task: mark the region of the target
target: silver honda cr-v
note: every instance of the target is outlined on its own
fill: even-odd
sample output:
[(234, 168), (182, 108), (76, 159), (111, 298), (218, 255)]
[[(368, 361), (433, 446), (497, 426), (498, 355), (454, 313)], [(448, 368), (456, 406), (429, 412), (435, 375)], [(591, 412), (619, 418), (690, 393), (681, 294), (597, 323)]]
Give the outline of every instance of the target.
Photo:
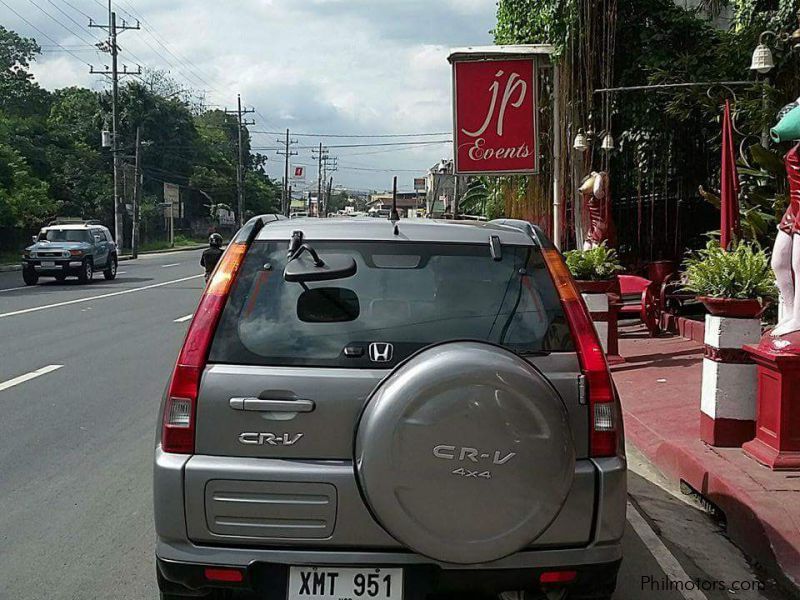
[(157, 572), (162, 598), (224, 595), (235, 589), (248, 590), (267, 600), (411, 600), (441, 593), (608, 598), (614, 590), (625, 520), (626, 474), (620, 408), (600, 344), (584, 304), (560, 256), (538, 229), (517, 220), (469, 224), (421, 220), (335, 219), (286, 219), (268, 215), (251, 219), (229, 245), (206, 288), (188, 332), (163, 400), (155, 457), (154, 490)]

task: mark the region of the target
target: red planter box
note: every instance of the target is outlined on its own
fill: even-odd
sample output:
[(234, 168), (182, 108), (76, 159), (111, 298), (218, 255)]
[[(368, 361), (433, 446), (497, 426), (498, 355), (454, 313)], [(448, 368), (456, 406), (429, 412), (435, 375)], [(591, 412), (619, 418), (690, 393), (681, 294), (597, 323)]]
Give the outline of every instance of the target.
[(758, 365), (758, 385), (756, 435), (755, 439), (743, 445), (744, 453), (774, 470), (791, 470), (800, 469), (800, 391), (800, 354), (778, 353), (747, 344), (745, 349)]

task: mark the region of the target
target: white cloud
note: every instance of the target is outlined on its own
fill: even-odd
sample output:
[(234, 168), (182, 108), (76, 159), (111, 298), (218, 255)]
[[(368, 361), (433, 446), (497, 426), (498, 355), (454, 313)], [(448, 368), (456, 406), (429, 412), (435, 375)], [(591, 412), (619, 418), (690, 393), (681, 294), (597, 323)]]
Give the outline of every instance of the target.
[[(246, 105), (257, 107), (255, 131), (278, 131), (289, 127), (297, 132), (362, 133), (445, 131), (451, 130), (450, 77), (446, 56), (450, 47), (489, 44), (496, 9), (494, 0), (222, 0), (216, 2), (191, 0), (120, 0), (116, 9), (125, 19), (144, 17), (143, 31), (130, 31), (119, 37), (125, 63), (168, 69), (187, 86), (207, 89), (209, 103), (233, 106), (239, 91)], [(446, 145), (409, 149), (373, 148), (332, 150), (344, 164), (357, 162), (366, 168), (422, 170), (453, 150)], [(85, 65), (62, 52), (41, 57), (33, 71), (44, 87), (55, 88), (70, 85), (104, 86), (103, 79), (87, 75)], [(391, 174), (341, 169), (336, 175), (337, 182), (359, 187), (386, 187)], [(74, 36), (31, 7), (19, 12), (54, 39), (76, 43)], [(71, 0), (70, 4), (101, 22), (106, 18), (96, 0)], [(74, 51), (87, 62), (102, 66), (109, 58), (87, 48)], [(31, 37), (39, 35), (12, 15), (3, 24)], [(255, 133), (256, 144), (273, 146), (276, 135)], [(86, 19), (61, 0), (53, 0), (80, 22)], [(365, 143), (370, 140), (330, 138), (326, 144)], [(277, 176), (282, 172), (279, 156), (272, 156), (270, 172)], [(300, 164), (312, 164), (308, 150), (295, 159)], [(401, 187), (410, 188), (412, 174), (401, 174)], [(100, 30), (81, 30), (82, 37), (100, 37)], [(315, 138), (301, 138), (301, 146), (318, 143)], [(63, 16), (47, 5), (55, 16)]]

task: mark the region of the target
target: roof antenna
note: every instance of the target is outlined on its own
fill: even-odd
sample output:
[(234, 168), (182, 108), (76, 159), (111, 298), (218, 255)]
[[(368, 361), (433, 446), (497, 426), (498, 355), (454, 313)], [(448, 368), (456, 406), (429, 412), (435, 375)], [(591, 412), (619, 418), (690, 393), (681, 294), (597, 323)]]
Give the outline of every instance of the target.
[(393, 180), (392, 203), (392, 208), (389, 216), (389, 220), (394, 226), (394, 235), (399, 235), (399, 229), (397, 223), (400, 219), (399, 214), (397, 208), (397, 176), (393, 176)]

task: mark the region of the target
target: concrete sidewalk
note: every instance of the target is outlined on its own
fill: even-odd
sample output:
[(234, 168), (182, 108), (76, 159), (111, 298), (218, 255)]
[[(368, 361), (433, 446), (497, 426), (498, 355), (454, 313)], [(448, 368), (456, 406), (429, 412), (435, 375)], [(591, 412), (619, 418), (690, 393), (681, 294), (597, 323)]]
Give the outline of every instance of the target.
[(773, 472), (745, 456), (739, 448), (712, 448), (700, 441), (700, 399), (703, 346), (680, 337), (650, 338), (643, 326), (621, 327), (620, 353), (627, 361), (611, 369), (622, 399), (627, 442), (635, 446), (669, 478), (684, 481), (711, 501), (724, 512), (729, 536), (751, 557), (800, 594), (800, 472)]

